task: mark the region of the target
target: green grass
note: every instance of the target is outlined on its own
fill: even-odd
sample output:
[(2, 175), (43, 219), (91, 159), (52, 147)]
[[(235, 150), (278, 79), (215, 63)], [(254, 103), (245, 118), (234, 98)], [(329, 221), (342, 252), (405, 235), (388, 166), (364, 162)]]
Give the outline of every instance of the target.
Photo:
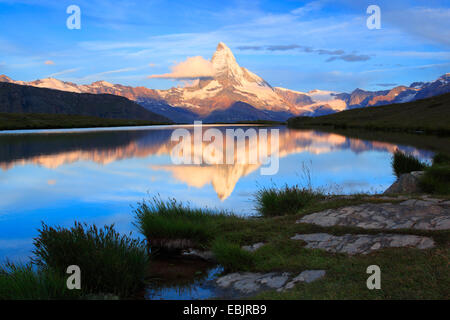
[(433, 165), (445, 164), (449, 164), (450, 162), (450, 155), (443, 153), (438, 153), (434, 155), (433, 160)]
[(111, 119), (89, 116), (74, 115), (52, 114), (11, 113), (0, 113), (0, 130), (42, 129), (52, 129), (75, 128), (106, 127), (135, 126), (167, 124), (143, 120)]
[(287, 185), (280, 189), (273, 187), (260, 189), (255, 195), (256, 207), (257, 211), (263, 216), (266, 217), (289, 214), (295, 214), (301, 209), (318, 200), (325, 198), (325, 195), (320, 191), (309, 188), (301, 187), (297, 185), (293, 186), (287, 186)]
[(407, 103), (353, 109), (340, 112), (334, 114), (316, 117), (296, 117), (288, 120), (288, 126), (292, 128), (319, 127), (331, 127), (337, 129), (348, 129), (355, 128), (372, 130), (393, 131), (402, 131), (415, 132), (419, 131), (434, 134), (442, 134), (446, 135), (450, 134), (450, 93)]
[(409, 173), (415, 171), (422, 171), (427, 167), (425, 163), (423, 163), (412, 154), (405, 153), (397, 149), (394, 153), (392, 157), (391, 164), (395, 175), (399, 178), (402, 174)]
[(211, 249), (217, 262), (227, 271), (242, 271), (248, 270), (252, 267), (254, 263), (253, 254), (247, 251), (243, 250), (239, 244), (227, 241), (223, 239), (219, 238), (212, 243)]
[[(297, 266), (297, 270), (316, 269), (326, 269), (326, 275), (323, 279), (307, 284), (297, 284), (293, 289), (280, 293), (273, 291), (264, 292), (252, 298), (259, 299), (280, 299), (284, 300), (291, 299), (389, 299), (439, 299), (448, 300), (450, 297), (448, 289), (450, 285), (450, 281), (448, 273), (448, 260), (450, 253), (448, 248), (440, 248), (429, 250), (423, 250), (403, 248), (397, 249), (386, 249), (366, 255), (361, 255), (350, 257), (339, 254), (331, 254), (317, 250), (302, 249), (299, 245), (291, 244), (289, 249), (284, 249), (284, 254), (278, 253), (277, 257), (284, 258), (283, 268), (287, 266)], [(370, 265), (378, 265), (381, 270), (381, 290), (368, 290), (366, 286), (367, 275), (366, 268)]]
[(400, 177), (400, 175), (414, 171), (424, 171), (424, 175), (420, 178), (419, 183), (421, 190), (426, 193), (446, 195), (450, 194), (450, 158), (448, 155), (441, 153), (437, 153), (433, 158), (433, 162), (431, 166), (427, 165), (419, 160), (414, 156), (410, 154), (406, 154), (398, 150), (396, 150), (393, 155), (391, 163), (394, 172), (397, 177)]
[(34, 241), (35, 250), (33, 252), (34, 256), (32, 261), (38, 266), (55, 272), (61, 276), (67, 276), (66, 272), (68, 265), (78, 265), (81, 270), (81, 284), (83, 294), (114, 294), (124, 298), (136, 293), (143, 285), (149, 261), (144, 243), (125, 235), (121, 235), (114, 230), (113, 226), (106, 226), (102, 228), (79, 223), (70, 228), (50, 227), (44, 224), (38, 231), (39, 235)]
[(435, 194), (448, 195), (450, 194), (450, 156), (445, 154), (439, 153), (433, 157), (433, 164), (425, 169), (425, 174), (421, 177), (420, 181), (420, 185), (424, 192)]
[(0, 267), (0, 300), (29, 300), (76, 299), (80, 297), (80, 292), (77, 290), (71, 290), (67, 289), (65, 278), (57, 274), (46, 269), (33, 270), (32, 264), (22, 265), (16, 265), (8, 263)]
[[(270, 272), (290, 272), (295, 275), (304, 270), (323, 269), (328, 273), (324, 279), (308, 284), (297, 284), (294, 289), (281, 293), (274, 291), (265, 292), (253, 298), (272, 299), (449, 299), (450, 277), (448, 271), (450, 230), (428, 231), (411, 229), (389, 230), (389, 233), (410, 234), (432, 237), (436, 244), (436, 248), (429, 250), (398, 248), (378, 250), (368, 255), (349, 256), (344, 254), (335, 254), (324, 251), (305, 248), (303, 242), (289, 239), (296, 234), (319, 233), (323, 232), (335, 235), (354, 234), (376, 234), (386, 232), (385, 230), (368, 230), (355, 227), (345, 227), (341, 226), (325, 227), (308, 224), (300, 224), (294, 223), (303, 215), (327, 209), (370, 202), (379, 203), (386, 201), (375, 196), (359, 195), (348, 199), (330, 196), (327, 200), (311, 203), (296, 214), (270, 217), (247, 219), (243, 218), (239, 221), (229, 221), (222, 226), (220, 245), (225, 253), (221, 260), (228, 264), (242, 259), (238, 250), (240, 246), (262, 242), (266, 244), (248, 256), (250, 263), (233, 263), (230, 269), (235, 271)], [(382, 272), (382, 290), (368, 290), (366, 286), (367, 275), (366, 268), (373, 264), (380, 265)]]
[[(389, 233), (410, 234), (432, 237), (436, 244), (436, 248), (429, 250), (423, 250), (403, 248), (383, 249), (367, 255), (348, 256), (344, 254), (335, 254), (320, 250), (306, 249), (302, 241), (290, 240), (292, 236), (298, 233), (304, 234), (326, 232), (334, 235), (355, 234), (375, 234), (386, 232), (385, 230), (368, 230), (355, 227), (340, 226), (326, 227), (295, 222), (301, 217), (312, 212), (364, 203), (381, 203), (387, 201), (376, 196), (360, 195), (350, 197), (328, 196), (322, 200), (311, 202), (293, 214), (281, 215), (284, 211), (277, 215), (257, 218), (223, 217), (214, 232), (214, 239), (205, 243), (204, 249), (212, 250), (218, 262), (229, 272), (245, 271), (256, 272), (290, 272), (295, 275), (304, 270), (317, 269), (324, 269), (327, 273), (324, 279), (308, 284), (298, 284), (291, 290), (280, 293), (273, 291), (264, 292), (253, 298), (272, 299), (449, 299), (448, 288), (450, 284), (448, 269), (450, 234), (449, 230), (429, 231), (412, 229), (390, 230)], [(380, 265), (382, 272), (382, 290), (368, 290), (366, 286), (366, 267), (373, 264)], [(264, 246), (251, 253), (243, 250), (242, 246), (256, 243), (265, 242)]]
[(169, 199), (168, 202), (154, 196), (152, 200), (140, 202), (135, 210), (136, 219), (135, 224), (139, 230), (146, 238), (152, 247), (152, 241), (160, 240), (179, 239), (189, 239), (195, 241), (198, 246), (203, 245), (214, 238), (222, 222), (227, 219), (232, 219), (236, 218), (232, 214), (225, 212), (217, 212), (213, 210), (192, 208), (179, 202), (174, 199)]

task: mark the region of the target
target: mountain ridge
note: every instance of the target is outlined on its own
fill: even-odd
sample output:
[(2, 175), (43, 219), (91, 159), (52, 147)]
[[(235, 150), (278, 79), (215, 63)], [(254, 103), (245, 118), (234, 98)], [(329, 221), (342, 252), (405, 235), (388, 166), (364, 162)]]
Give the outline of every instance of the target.
[[(317, 89), (304, 92), (278, 87), (272, 87), (267, 81), (245, 68), (240, 66), (231, 50), (224, 43), (220, 41), (210, 61), (213, 71), (211, 76), (198, 79), (191, 85), (182, 88), (176, 87), (165, 90), (152, 89), (141, 86), (136, 87), (114, 84), (102, 80), (87, 84), (80, 85), (51, 78), (40, 79), (28, 82), (22, 81), (15, 81), (5, 75), (0, 75), (0, 81), (43, 88), (48, 88), (78, 93), (107, 94), (122, 96), (136, 102), (151, 112), (165, 116), (176, 122), (189, 122), (208, 118), (210, 114), (215, 113), (210, 119), (230, 108), (237, 102), (242, 102), (253, 107), (253, 109), (245, 107), (247, 114), (240, 112), (241, 118), (236, 121), (253, 120), (257, 114), (284, 121), (287, 115), (294, 116), (317, 116), (334, 113), (350, 109), (408, 102), (450, 92), (450, 73), (445, 74), (434, 81), (428, 82), (414, 82), (407, 86), (397, 86), (391, 89), (376, 91), (368, 91), (358, 88), (350, 93), (319, 90)], [(235, 107), (227, 112), (236, 111)]]

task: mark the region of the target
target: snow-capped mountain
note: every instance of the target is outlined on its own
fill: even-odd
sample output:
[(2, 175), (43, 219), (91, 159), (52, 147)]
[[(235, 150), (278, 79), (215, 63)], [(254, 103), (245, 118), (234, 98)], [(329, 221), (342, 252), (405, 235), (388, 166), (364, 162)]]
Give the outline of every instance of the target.
[(398, 86), (389, 90), (373, 91), (366, 91), (359, 88), (350, 93), (340, 93), (331, 91), (315, 90), (303, 92), (277, 87), (273, 87), (265, 80), (238, 64), (231, 50), (224, 43), (220, 42), (210, 61), (214, 73), (209, 77), (196, 80), (190, 86), (173, 88), (166, 90), (156, 90), (143, 87), (134, 87), (100, 81), (85, 85), (80, 85), (51, 78), (42, 79), (29, 82), (15, 81), (4, 75), (0, 75), (0, 82), (9, 82), (17, 84), (81, 93), (92, 93), (96, 94), (105, 93), (122, 96), (135, 101), (151, 111), (166, 116), (176, 122), (191, 122), (196, 119), (207, 119), (211, 121), (220, 121), (220, 116), (225, 119), (244, 120), (285, 120), (293, 115), (316, 116), (337, 112), (348, 109), (395, 103), (402, 103), (450, 92), (450, 72), (431, 82), (415, 82), (408, 86)]
[(294, 113), (295, 109), (280, 96), (275, 91), (267, 82), (255, 74), (244, 68), (239, 66), (231, 50), (223, 43), (219, 43), (215, 52), (211, 59), (211, 63), (215, 74), (209, 79), (201, 79), (197, 81), (191, 86), (182, 88), (174, 88), (167, 90), (159, 90), (158, 92), (165, 101), (174, 106), (187, 108), (203, 116), (208, 114), (217, 109), (225, 109), (231, 106), (234, 102), (241, 101), (247, 103), (258, 109), (288, 112)]

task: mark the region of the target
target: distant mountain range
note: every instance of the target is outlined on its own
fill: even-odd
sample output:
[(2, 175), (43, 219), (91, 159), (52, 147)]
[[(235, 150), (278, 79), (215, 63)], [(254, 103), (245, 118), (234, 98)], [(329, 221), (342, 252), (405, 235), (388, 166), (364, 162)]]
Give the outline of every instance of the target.
[(239, 66), (231, 50), (223, 43), (219, 43), (211, 61), (214, 72), (214, 76), (197, 80), (191, 85), (181, 88), (173, 88), (166, 90), (156, 90), (143, 87), (134, 87), (100, 81), (95, 82), (89, 85), (79, 85), (50, 78), (28, 82), (20, 81), (15, 81), (4, 75), (0, 75), (0, 82), (5, 82), (36, 87), (53, 89), (78, 93), (107, 94), (122, 96), (134, 101), (149, 111), (170, 119), (175, 122), (191, 122), (197, 118), (209, 122), (225, 122), (255, 120), (278, 120), (283, 121), (293, 116), (317, 116), (329, 114), (349, 109), (408, 102), (450, 92), (450, 72), (431, 82), (415, 82), (408, 86), (398, 86), (388, 90), (374, 91), (368, 91), (357, 89), (350, 93), (340, 93), (331, 91), (313, 90), (306, 93), (278, 87), (273, 87), (266, 81), (250, 71)]

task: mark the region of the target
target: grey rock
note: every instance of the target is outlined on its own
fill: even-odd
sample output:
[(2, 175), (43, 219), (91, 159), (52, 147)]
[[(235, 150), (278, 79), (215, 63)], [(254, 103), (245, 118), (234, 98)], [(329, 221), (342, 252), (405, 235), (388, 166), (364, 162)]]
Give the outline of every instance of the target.
[(325, 233), (316, 233), (312, 234), (298, 234), (290, 238), (293, 240), (316, 241), (319, 242), (325, 242), (331, 239), (333, 236), (329, 234)]
[(341, 236), (328, 235), (328, 237), (324, 236), (324, 234), (307, 234), (303, 235), (297, 235), (291, 238), (295, 240), (302, 240), (306, 242), (306, 248), (316, 249), (320, 249), (335, 253), (345, 253), (350, 255), (359, 254), (366, 254), (383, 248), (398, 247), (411, 247), (419, 249), (428, 249), (434, 247), (434, 242), (431, 238), (412, 235), (382, 234), (370, 235), (360, 234), (356, 235), (352, 234), (348, 234)]
[(414, 204), (418, 201), (415, 199), (410, 199), (405, 201), (404, 201), (400, 203), (400, 205), (411, 206), (416, 205)]
[(414, 172), (403, 174), (383, 193), (386, 195), (392, 194), (407, 193), (420, 193), (421, 191), (419, 184), (419, 178), (423, 175), (424, 171), (414, 171)]
[(281, 287), (288, 281), (289, 277), (289, 273), (284, 273), (280, 275), (278, 274), (271, 275), (267, 275), (259, 279), (259, 282), (271, 288), (279, 288)]
[(294, 287), (296, 283), (302, 282), (309, 283), (317, 280), (325, 276), (326, 273), (325, 270), (305, 270), (297, 276), (295, 277), (284, 286), (277, 289), (278, 292), (284, 291), (290, 289)]
[(253, 273), (249, 272), (239, 273), (232, 273), (216, 279), (216, 283), (219, 288), (235, 291), (241, 296), (253, 295), (261, 291), (271, 289), (275, 289), (278, 291), (283, 291), (292, 288), (296, 283), (301, 282), (310, 283), (324, 276), (326, 272), (323, 270), (305, 270), (297, 276), (293, 278), (291, 274), (287, 272)]
[(437, 203), (433, 201), (412, 199), (398, 203), (367, 203), (356, 206), (337, 208), (339, 209), (329, 209), (304, 216), (296, 222), (314, 224), (326, 227), (337, 225), (342, 226), (350, 226), (359, 227), (365, 229), (406, 229), (408, 228), (426, 230), (445, 230), (450, 229), (450, 207), (441, 202)]
[(306, 270), (301, 273), (291, 281), (304, 282), (309, 283), (319, 279), (325, 276), (325, 270)]
[(243, 245), (242, 249), (249, 252), (253, 252), (255, 251), (264, 245), (264, 243), (263, 242), (259, 242), (252, 245), (244, 246)]
[(198, 250), (191, 248), (189, 248), (181, 253), (183, 256), (188, 257), (197, 258), (208, 261), (215, 261), (215, 259), (214, 255), (212, 251), (204, 251)]
[(150, 247), (152, 248), (172, 251), (187, 249), (194, 247), (195, 247), (196, 244), (192, 240), (188, 239), (151, 239), (150, 242)]

